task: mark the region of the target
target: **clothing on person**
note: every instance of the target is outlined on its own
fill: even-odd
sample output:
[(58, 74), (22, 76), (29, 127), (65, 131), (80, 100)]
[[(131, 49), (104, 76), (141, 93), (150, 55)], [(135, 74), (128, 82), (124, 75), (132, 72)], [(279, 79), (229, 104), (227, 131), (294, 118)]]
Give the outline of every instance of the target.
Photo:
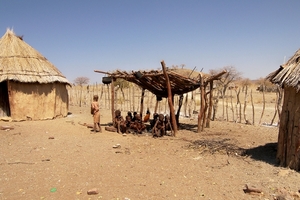
[(148, 109), (144, 118), (143, 122), (148, 122), (150, 118), (150, 111)]

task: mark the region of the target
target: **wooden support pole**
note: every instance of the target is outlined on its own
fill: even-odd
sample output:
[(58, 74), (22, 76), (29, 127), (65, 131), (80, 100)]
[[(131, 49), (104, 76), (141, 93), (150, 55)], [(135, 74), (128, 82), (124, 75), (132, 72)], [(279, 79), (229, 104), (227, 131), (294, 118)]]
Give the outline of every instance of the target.
[(177, 125), (175, 117), (175, 113), (173, 104), (172, 99), (172, 95), (170, 83), (169, 77), (166, 71), (166, 67), (164, 61), (161, 61), (162, 68), (166, 81), (166, 85), (168, 93), (168, 100), (170, 111), (172, 127), (173, 127), (174, 135), (175, 137), (177, 134)]
[(180, 112), (183, 102), (184, 97), (182, 93), (179, 98), (178, 108), (176, 116), (176, 121), (179, 126), (179, 120)]
[(112, 122), (114, 122), (115, 114), (114, 110), (115, 108), (114, 109), (115, 100), (114, 95), (115, 97), (114, 82), (114, 78), (112, 78), (111, 87), (111, 108), (112, 118)]
[(210, 124), (212, 112), (213, 100), (213, 80), (212, 80), (208, 83), (210, 83), (210, 91), (209, 96), (210, 94), (209, 99), (209, 105), (207, 119), (206, 124), (206, 128), (210, 128)]
[(199, 134), (202, 130), (202, 123), (204, 114), (205, 104), (205, 96), (204, 98), (205, 93), (204, 88), (205, 90), (204, 82), (202, 74), (200, 74), (200, 83), (201, 99), (201, 103), (200, 110), (198, 116), (198, 127), (197, 131)]
[(156, 100), (155, 109), (154, 108), (154, 113), (157, 113), (158, 106), (159, 102), (160, 101)]
[(140, 112), (141, 118), (143, 116), (143, 112), (144, 100), (145, 90), (146, 89), (142, 88), (141, 100), (140, 105)]

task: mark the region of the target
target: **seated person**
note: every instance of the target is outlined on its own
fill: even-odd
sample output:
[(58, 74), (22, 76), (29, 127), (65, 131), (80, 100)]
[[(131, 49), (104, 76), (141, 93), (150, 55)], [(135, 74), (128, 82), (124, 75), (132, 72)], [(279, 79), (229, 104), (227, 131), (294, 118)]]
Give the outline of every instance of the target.
[(134, 120), (133, 123), (132, 123), (130, 128), (134, 130), (137, 134), (142, 134), (142, 133), (146, 128), (146, 126), (141, 119), (141, 115), (140, 114), (136, 114), (134, 118), (135, 118), (135, 122)]
[(130, 118), (131, 121), (133, 118), (132, 114), (129, 110), (127, 113), (127, 116), (131, 117)]
[(133, 114), (132, 121), (134, 122), (136, 119), (137, 112), (134, 112)]
[(115, 112), (115, 116), (114, 120), (113, 125), (117, 130), (118, 133), (125, 133), (126, 131), (126, 127), (124, 119), (121, 115), (121, 111), (120, 110), (116, 110)]
[(158, 119), (157, 119), (155, 124), (152, 130), (153, 137), (163, 137), (161, 136), (165, 135), (165, 118), (163, 114), (159, 114)]
[(153, 116), (153, 120), (150, 121), (150, 126), (151, 130), (152, 130), (155, 124), (157, 119), (158, 119), (158, 113), (154, 113)]
[(165, 130), (167, 131), (171, 131), (171, 135), (173, 133), (172, 124), (171, 126), (170, 117), (171, 116), (167, 115), (165, 117)]
[(150, 112), (148, 108), (145, 116), (143, 122), (148, 122), (150, 118)]
[(125, 119), (125, 121), (126, 133), (130, 133), (131, 124), (134, 123), (132, 121), (132, 117), (129, 115), (127, 115)]

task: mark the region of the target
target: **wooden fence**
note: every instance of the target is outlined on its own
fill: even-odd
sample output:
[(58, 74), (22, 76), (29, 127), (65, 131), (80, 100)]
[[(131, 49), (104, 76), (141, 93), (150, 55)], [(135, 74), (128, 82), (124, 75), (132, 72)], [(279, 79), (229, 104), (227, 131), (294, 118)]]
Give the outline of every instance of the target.
[[(278, 117), (280, 113), (282, 95), (278, 93), (266, 93), (250, 89), (242, 91), (234, 90), (228, 90), (224, 96), (224, 98), (218, 97), (214, 97), (214, 120), (223, 120), (241, 123), (256, 124), (276, 124), (279, 119)], [(85, 107), (90, 105), (94, 95), (98, 95), (101, 109), (111, 109), (111, 85), (97, 84), (92, 85), (80, 86), (75, 86), (68, 88), (70, 106), (76, 106)], [(142, 89), (134, 84), (130, 83), (128, 87), (123, 89), (116, 87), (115, 90), (115, 108), (127, 113), (127, 111), (136, 112), (140, 113)], [(200, 90), (198, 89), (184, 95), (182, 107), (180, 111), (180, 116), (193, 118), (197, 118), (200, 107), (201, 99)], [(142, 114), (145, 115), (147, 108), (152, 113), (154, 112), (156, 104), (156, 96), (147, 90), (145, 90), (143, 106), (144, 109)], [(168, 99), (164, 98), (158, 102), (157, 113), (168, 114), (170, 113), (167, 100)], [(179, 96), (175, 95), (174, 102), (175, 113), (177, 112), (179, 105)]]

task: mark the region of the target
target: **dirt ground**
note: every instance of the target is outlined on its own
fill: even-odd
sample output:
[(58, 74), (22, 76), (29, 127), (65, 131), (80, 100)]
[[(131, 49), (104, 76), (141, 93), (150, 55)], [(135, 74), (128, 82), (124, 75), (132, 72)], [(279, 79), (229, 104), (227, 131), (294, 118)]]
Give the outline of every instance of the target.
[[(276, 146), (278, 131), (278, 127), (245, 125), (238, 123), (219, 121), (211, 121), (211, 128), (206, 128), (202, 133), (197, 133), (197, 119), (180, 118), (180, 129), (176, 137), (167, 136), (155, 139), (148, 133), (138, 136), (130, 134), (123, 136), (117, 133), (103, 130), (111, 121), (110, 111), (102, 109), (101, 114), (102, 133), (91, 133), (88, 127), (81, 125), (83, 123), (92, 123), (92, 118), (89, 112), (89, 108), (70, 107), (70, 115), (66, 118), (42, 121), (6, 122), (0, 120), (0, 126), (11, 126), (15, 129), (7, 130), (0, 130), (0, 199), (89, 199), (122, 200), (151, 199), (155, 200), (164, 199), (208, 199), (214, 200), (227, 199), (299, 199), (299, 187), (300, 173), (276, 166)], [(87, 191), (94, 188), (98, 190), (98, 194), (88, 196)], [(253, 193), (245, 193), (246, 185), (251, 189), (255, 189)], [(120, 148), (114, 148), (116, 144), (120, 144)]]

